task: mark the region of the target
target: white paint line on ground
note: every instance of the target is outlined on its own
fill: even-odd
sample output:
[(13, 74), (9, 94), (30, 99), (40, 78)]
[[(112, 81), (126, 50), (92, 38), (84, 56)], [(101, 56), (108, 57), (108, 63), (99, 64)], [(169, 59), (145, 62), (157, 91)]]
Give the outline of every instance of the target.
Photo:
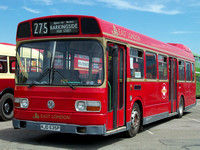
[(190, 120), (200, 123), (200, 121), (199, 120), (186, 117), (183, 118), (185, 118), (189, 120)]
[(152, 135), (155, 133), (150, 132), (152, 131), (147, 130), (146, 131)]
[[(198, 109), (199, 111), (199, 108), (195, 107), (191, 108), (194, 109)], [(199, 106), (200, 106), (200, 105), (199, 104)]]

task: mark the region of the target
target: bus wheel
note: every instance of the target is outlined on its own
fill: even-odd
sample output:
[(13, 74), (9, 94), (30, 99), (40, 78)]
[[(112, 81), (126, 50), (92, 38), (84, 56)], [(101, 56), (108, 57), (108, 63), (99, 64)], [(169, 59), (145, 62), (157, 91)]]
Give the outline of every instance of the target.
[(7, 120), (11, 120), (13, 118), (14, 114), (13, 110), (14, 106), (13, 104), (14, 98), (14, 96), (12, 94), (8, 93), (4, 95), (3, 95), (1, 99), (0, 100), (0, 120), (5, 120), (3, 121)]
[(184, 102), (182, 97), (181, 96), (179, 103), (178, 113), (178, 117), (181, 118), (183, 116), (184, 108)]
[(130, 137), (134, 137), (138, 132), (140, 128), (141, 124), (141, 113), (139, 105), (136, 103), (133, 105), (133, 108), (131, 114), (131, 126), (129, 130), (127, 132), (127, 136)]

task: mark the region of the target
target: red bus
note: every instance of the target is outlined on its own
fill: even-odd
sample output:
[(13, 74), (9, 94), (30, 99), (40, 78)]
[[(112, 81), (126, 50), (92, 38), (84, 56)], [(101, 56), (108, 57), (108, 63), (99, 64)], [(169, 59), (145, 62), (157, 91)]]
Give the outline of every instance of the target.
[[(195, 91), (196, 92), (194, 58), (189, 48), (180, 44), (167, 44), (156, 40), (141, 34), (92, 16), (66, 15), (60, 15), (58, 16), (49, 16), (32, 19), (19, 23), (17, 31), (17, 50), (16, 79), (13, 126), (17, 129), (23, 128), (33, 130), (44, 130), (77, 134), (108, 135), (121, 132), (126, 132), (128, 136), (132, 137), (137, 133), (142, 126), (164, 118), (177, 115), (181, 118), (184, 112), (196, 104)], [(29, 68), (33, 63), (36, 71), (32, 71)]]
[(13, 106), (14, 98), (14, 89), (15, 83), (14, 78), (15, 68), (15, 64), (16, 46), (12, 44), (4, 43), (0, 43), (0, 84), (0, 120), (9, 120), (13, 118), (13, 114), (14, 104)]

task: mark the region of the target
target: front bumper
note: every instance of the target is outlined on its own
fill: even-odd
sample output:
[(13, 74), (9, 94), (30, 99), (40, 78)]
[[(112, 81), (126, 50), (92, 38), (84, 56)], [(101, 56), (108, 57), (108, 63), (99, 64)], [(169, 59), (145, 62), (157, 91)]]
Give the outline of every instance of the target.
[(39, 130), (43, 131), (43, 129), (41, 129), (41, 125), (46, 125), (59, 126), (60, 128), (60, 130), (58, 131), (54, 131), (57, 132), (67, 133), (78, 134), (95, 135), (106, 135), (106, 129), (105, 125), (89, 125), (85, 126), (69, 124), (59, 123), (40, 122), (33, 121), (30, 121), (14, 119), (12, 120), (13, 124), (13, 127), (16, 129), (20, 129), (22, 128), (32, 130)]

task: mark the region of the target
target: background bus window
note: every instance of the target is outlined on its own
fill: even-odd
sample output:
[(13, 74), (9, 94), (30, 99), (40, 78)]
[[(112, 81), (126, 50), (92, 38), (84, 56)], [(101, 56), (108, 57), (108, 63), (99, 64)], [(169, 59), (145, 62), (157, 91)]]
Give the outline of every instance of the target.
[(56, 52), (55, 54), (54, 67), (56, 69), (62, 69), (63, 71), (63, 64), (64, 66), (63, 62), (64, 54), (61, 52)]
[(131, 74), (131, 78), (138, 79), (143, 79), (144, 77), (144, 62), (143, 55), (143, 51), (140, 50), (135, 48), (131, 48), (130, 51), (130, 64)]
[(85, 82), (87, 82), (87, 80), (89, 76), (89, 57), (88, 55), (76, 54), (74, 56), (74, 62), (73, 60), (74, 66), (74, 70), (78, 70), (73, 72), (78, 75), (75, 76), (78, 76), (76, 77), (81, 79), (79, 79), (78, 80), (82, 79), (81, 80)]
[(159, 70), (159, 79), (162, 80), (167, 80), (167, 57), (160, 55), (158, 55)]
[(156, 54), (154, 53), (146, 52), (146, 78), (149, 79), (156, 79), (157, 77), (157, 67)]
[(184, 81), (185, 79), (184, 65), (184, 61), (179, 61), (179, 79), (180, 81)]
[(0, 73), (7, 73), (7, 56), (0, 56)]
[(31, 59), (31, 72), (37, 72), (37, 59)]
[(93, 79), (92, 80), (97, 83), (100, 84), (101, 84), (102, 81), (98, 79), (104, 78), (102, 76), (102, 59), (97, 57), (93, 57), (92, 60), (92, 77)]
[(186, 81), (191, 81), (191, 72), (190, 63), (188, 62), (186, 62)]
[(15, 73), (15, 57), (9, 57), (10, 67), (10, 73)]

